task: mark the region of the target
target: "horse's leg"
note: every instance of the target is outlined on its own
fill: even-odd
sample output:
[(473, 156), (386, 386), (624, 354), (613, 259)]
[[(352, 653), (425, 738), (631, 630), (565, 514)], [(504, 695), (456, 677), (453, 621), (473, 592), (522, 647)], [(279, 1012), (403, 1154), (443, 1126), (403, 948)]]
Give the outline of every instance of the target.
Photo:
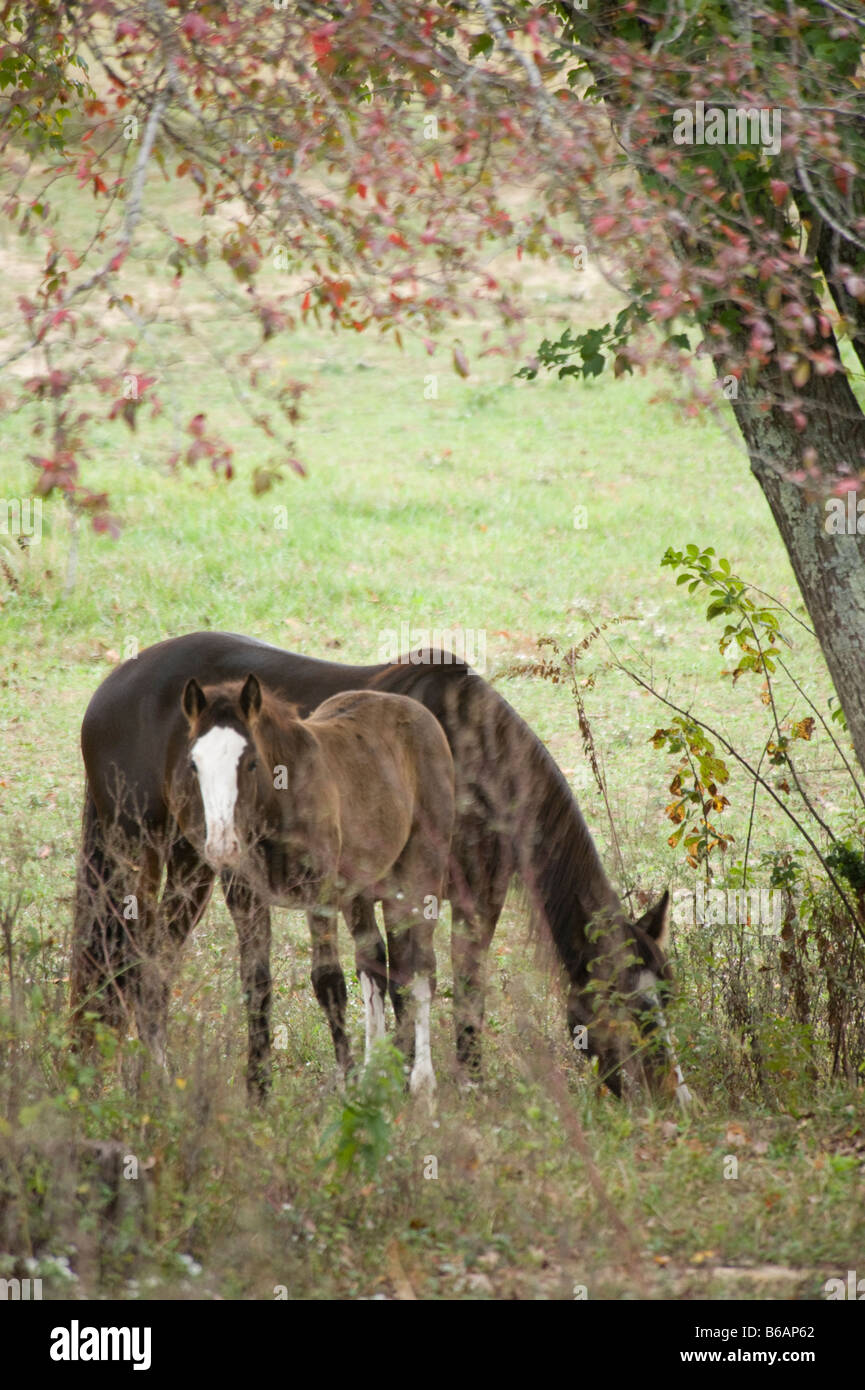
[[(212, 891), (213, 872), (185, 839), (177, 839), (172, 844), (166, 860), (166, 878), (161, 900), (156, 911), (147, 903), (148, 923), (143, 935), (141, 956), (135, 974), (135, 998), (139, 1033), (160, 1065), (164, 1066), (166, 1061), (168, 1007), (171, 987), (182, 949), (189, 934), (202, 916)], [(158, 860), (153, 859), (147, 870), (150, 882), (159, 876)]]
[(413, 952), (411, 932), (405, 925), (396, 923), (393, 919), (394, 907), (385, 908), (383, 903), (386, 932), (388, 960), (388, 989), (395, 1017), (395, 1046), (402, 1052), (408, 1063), (413, 1063), (415, 1055), (413, 1021), (408, 992), (413, 974)]
[(451, 905), (451, 949), (453, 976), (453, 1000), (457, 1062), (472, 1077), (478, 1077), (481, 1065), (481, 1046), (488, 951), (503, 907), (514, 866), (501, 832), (490, 829), (473, 815), (458, 825), (449, 871), (448, 895)]
[(238, 933), (241, 981), (247, 1009), (248, 1039), (247, 1089), (250, 1096), (264, 1099), (270, 1087), (270, 1048), (271, 982), (270, 952), (271, 936), (270, 912), (267, 903), (243, 880), (227, 871), (222, 876), (225, 899)]
[(367, 899), (357, 898), (351, 903), (347, 918), (354, 942), (356, 966), (363, 994), (365, 1014), (365, 1066), (369, 1063), (373, 1044), (385, 1035), (385, 992), (388, 976), (387, 956), (375, 917), (375, 904)]
[(110, 1026), (120, 1029), (125, 1019), (124, 975), (128, 965), (126, 934), (127, 923), (123, 917), (124, 888), (130, 885), (121, 883), (121, 865), (112, 855), (88, 785), (86, 789), (82, 821), (82, 839), (77, 861), (70, 975), (70, 1002), (73, 1032), (78, 1041), (85, 1043), (92, 1041), (92, 1030), (84, 1014), (92, 1012)]
[(413, 1058), (409, 1087), (413, 1095), (425, 1094), (430, 1099), (436, 1084), (431, 1058), (430, 1031), (431, 1007), (436, 987), (436, 962), (433, 944), (435, 921), (424, 917), (423, 905), (431, 897), (439, 898), (437, 894), (421, 893), (385, 899), (383, 905), (389, 945), (395, 952), (392, 966), (394, 983), (402, 992), (402, 1011), (398, 1022), (397, 1043), (406, 1056), (410, 1056), (408, 1042), (413, 1032)]
[(452, 903), (451, 951), (453, 975), (453, 997), (457, 1060), (471, 1078), (479, 1076), (481, 1068), (481, 1039), (483, 1023), (488, 953), (503, 905), (504, 893), (494, 895), (482, 905), (478, 902), (476, 910), (470, 913), (465, 908)]
[(332, 1035), (337, 1063), (345, 1076), (352, 1066), (351, 1053), (345, 1027), (347, 996), (345, 978), (338, 958), (337, 911), (318, 908), (307, 913), (312, 942), (312, 964), (311, 979), (317, 999), (327, 1018)]

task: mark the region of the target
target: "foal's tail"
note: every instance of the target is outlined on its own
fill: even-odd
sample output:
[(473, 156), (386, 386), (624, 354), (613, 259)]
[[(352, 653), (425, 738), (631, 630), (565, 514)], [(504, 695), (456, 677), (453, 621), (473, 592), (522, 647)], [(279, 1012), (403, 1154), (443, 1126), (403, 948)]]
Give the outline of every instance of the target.
[(81, 1035), (89, 1031), (87, 1013), (94, 1013), (112, 1027), (119, 1027), (125, 1018), (125, 1008), (119, 980), (128, 966), (127, 935), (118, 867), (108, 848), (103, 827), (88, 783), (86, 787), (82, 821), (82, 840), (77, 862), (70, 976), (70, 1003), (74, 1031)]

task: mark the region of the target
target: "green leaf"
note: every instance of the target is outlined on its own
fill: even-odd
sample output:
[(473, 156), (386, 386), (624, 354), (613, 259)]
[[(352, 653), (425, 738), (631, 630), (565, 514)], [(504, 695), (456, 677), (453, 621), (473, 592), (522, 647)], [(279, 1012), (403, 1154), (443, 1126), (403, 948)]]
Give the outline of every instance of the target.
[(482, 33), (474, 38), (471, 43), (469, 49), (469, 56), (473, 58), (481, 54), (486, 54), (492, 51), (494, 47), (494, 41), (491, 35), (487, 33)]

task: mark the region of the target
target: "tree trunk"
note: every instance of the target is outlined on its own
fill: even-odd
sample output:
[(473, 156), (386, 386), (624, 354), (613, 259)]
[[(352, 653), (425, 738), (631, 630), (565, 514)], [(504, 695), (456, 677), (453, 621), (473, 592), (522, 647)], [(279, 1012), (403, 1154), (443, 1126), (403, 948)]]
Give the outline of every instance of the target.
[[(754, 387), (742, 379), (733, 407), (750, 456), (751, 468), (762, 489), (788, 553), (804, 601), (846, 717), (858, 761), (865, 769), (865, 534), (834, 534), (826, 529), (827, 515), (823, 495), (817, 496), (786, 477), (799, 467), (805, 450), (812, 448), (825, 469), (845, 463), (857, 474), (865, 457), (865, 419), (846, 377), (840, 371), (829, 377), (813, 377), (804, 396), (807, 428), (797, 431), (790, 415), (777, 408), (765, 409), (765, 383)], [(765, 373), (777, 377), (769, 393), (776, 402), (783, 395), (779, 372), (770, 366)]]
[[(825, 497), (840, 474), (847, 473), (860, 481), (856, 501), (865, 494), (865, 416), (842, 369), (836, 340), (830, 336), (825, 345), (833, 347), (840, 369), (828, 376), (813, 372), (804, 387), (796, 391), (806, 423), (800, 431), (779, 404), (790, 399), (793, 386), (774, 355), (755, 381), (742, 376), (733, 408), (750, 456), (751, 467), (765, 495), (786, 549), (848, 724), (858, 762), (865, 770), (865, 535), (855, 533), (834, 534), (826, 528)], [(599, 56), (596, 64), (589, 60), (595, 81), (616, 125), (633, 100), (633, 91), (607, 59), (608, 45), (622, 37), (621, 24), (633, 22), (616, 0), (597, 0), (587, 9), (564, 0), (558, 6), (567, 32)], [(800, 213), (813, 219), (813, 231), (808, 250), (817, 271), (822, 269), (837, 307), (847, 318), (853, 346), (861, 362), (865, 360), (865, 306), (846, 291), (842, 261), (861, 269), (865, 258), (858, 243), (846, 237), (842, 245), (830, 227), (826, 227), (797, 182), (793, 191)], [(788, 480), (811, 450), (825, 482), (817, 477), (811, 487)], [(693, 254), (711, 255), (711, 246), (700, 247), (698, 224), (688, 234), (690, 247), (682, 243), (676, 249), (685, 265)], [(865, 200), (860, 182), (852, 189), (849, 221), (852, 226)], [(641, 20), (645, 47), (650, 50), (656, 39), (656, 29)], [(715, 360), (719, 376), (729, 371), (729, 364)], [(644, 173), (638, 152), (631, 157), (637, 172)], [(815, 297), (810, 307), (816, 317), (821, 308)], [(747, 339), (747, 327), (740, 318), (742, 342)], [(683, 222), (688, 223), (688, 209), (683, 198)], [(727, 310), (734, 318), (738, 310), (729, 302)]]

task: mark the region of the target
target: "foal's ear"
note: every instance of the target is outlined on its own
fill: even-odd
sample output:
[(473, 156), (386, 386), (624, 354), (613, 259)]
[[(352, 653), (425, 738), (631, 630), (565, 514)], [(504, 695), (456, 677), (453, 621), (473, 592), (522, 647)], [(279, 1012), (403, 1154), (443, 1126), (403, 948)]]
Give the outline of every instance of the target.
[(200, 685), (195, 678), (191, 678), (187, 682), (183, 692), (182, 701), (182, 708), (190, 724), (200, 717), (207, 704), (206, 698)]
[(668, 940), (670, 895), (667, 889), (657, 904), (646, 912), (639, 920), (638, 924), (661, 949), (665, 948)]
[(240, 695), (240, 708), (244, 718), (248, 722), (259, 715), (262, 704), (262, 693), (258, 678), (253, 674), (249, 674), (244, 685)]

